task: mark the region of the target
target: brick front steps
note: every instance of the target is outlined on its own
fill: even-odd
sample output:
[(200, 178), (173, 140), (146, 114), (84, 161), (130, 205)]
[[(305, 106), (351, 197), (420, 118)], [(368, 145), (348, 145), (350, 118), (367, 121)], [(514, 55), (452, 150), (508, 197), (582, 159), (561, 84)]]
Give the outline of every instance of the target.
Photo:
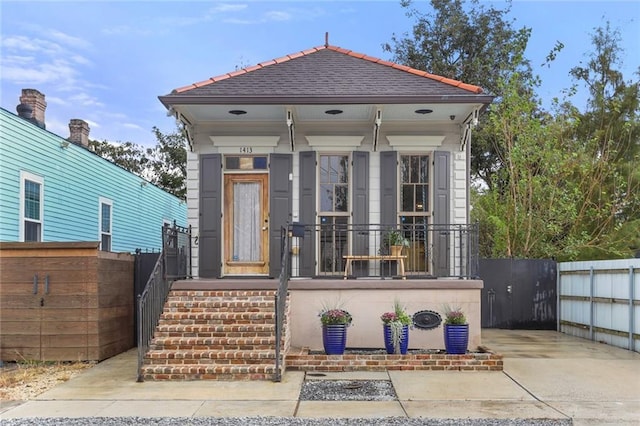
[(344, 355), (328, 355), (312, 353), (308, 348), (291, 348), (286, 358), (286, 371), (329, 372), (401, 370), (464, 371), (503, 371), (503, 359), (502, 355), (489, 352), (473, 352), (463, 355), (450, 355), (442, 353), (421, 353), (417, 351), (410, 351), (405, 355), (390, 355), (383, 353), (376, 353), (368, 354), (359, 352), (351, 354), (347, 350)]
[(275, 364), (275, 290), (171, 290), (142, 368), (143, 380), (273, 380), (276, 373)]

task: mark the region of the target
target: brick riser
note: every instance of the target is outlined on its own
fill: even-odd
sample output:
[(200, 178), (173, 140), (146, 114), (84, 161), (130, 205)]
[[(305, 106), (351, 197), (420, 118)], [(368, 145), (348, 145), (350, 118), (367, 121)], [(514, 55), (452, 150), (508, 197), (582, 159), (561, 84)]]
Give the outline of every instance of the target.
[(307, 348), (290, 350), (286, 357), (287, 370), (294, 371), (338, 372), (349, 371), (375, 371), (398, 370), (423, 370), (442, 371), (446, 370), (469, 371), (503, 371), (503, 356), (495, 353), (471, 353), (463, 355), (433, 354), (412, 354), (398, 355), (376, 354), (354, 354), (336, 355), (310, 354)]
[(275, 373), (275, 290), (237, 290), (211, 291), (181, 290), (170, 292), (143, 366), (143, 376), (145, 380), (273, 380)]

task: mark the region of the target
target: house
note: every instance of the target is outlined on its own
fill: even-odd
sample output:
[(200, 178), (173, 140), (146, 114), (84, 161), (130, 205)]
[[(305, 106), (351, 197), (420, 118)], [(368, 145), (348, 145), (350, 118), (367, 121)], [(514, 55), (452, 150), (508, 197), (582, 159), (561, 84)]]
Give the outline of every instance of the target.
[(183, 201), (94, 153), (88, 149), (89, 126), (84, 120), (72, 119), (69, 124), (70, 137), (66, 139), (45, 130), (45, 95), (34, 89), (23, 89), (17, 116), (3, 109), (0, 110), (0, 157), (2, 164), (0, 171), (0, 242), (54, 242), (99, 241), (101, 250), (117, 252), (133, 252), (137, 249), (160, 249), (162, 245), (161, 229), (164, 224), (176, 221), (178, 225), (186, 226), (186, 205)]
[[(327, 44), (175, 89), (159, 99), (173, 116), (183, 123), (189, 139), (187, 185), (188, 221), (194, 235), (192, 279), (174, 282), (141, 376), (150, 379), (265, 378), (282, 371), (281, 354), (322, 349), (322, 336), (317, 315), (325, 302), (342, 301), (354, 318), (346, 346), (358, 348), (378, 348), (382, 345), (380, 317), (397, 300), (407, 305), (408, 312), (436, 312), (446, 302), (462, 308), (469, 320), (469, 348), (480, 346), (480, 294), (483, 284), (477, 277), (477, 229), (469, 221), (469, 201), (471, 132), (480, 114), (494, 99), (479, 87), (420, 71)], [(444, 347), (441, 330), (412, 330), (409, 347), (431, 349)], [(323, 359), (307, 363), (298, 359), (298, 369), (321, 365), (329, 371), (356, 368), (351, 360)], [(275, 307), (275, 324), (284, 334), (268, 335), (275, 288), (288, 307)], [(391, 236), (395, 234), (405, 247), (404, 254), (392, 254)], [(431, 368), (430, 361), (404, 360), (410, 369)], [(247, 330), (259, 338), (239, 336), (236, 329)], [(362, 362), (365, 369), (379, 361), (372, 359)]]
[(163, 224), (186, 225), (186, 206), (183, 201), (94, 153), (88, 147), (89, 126), (85, 121), (74, 119), (69, 122), (70, 137), (66, 139), (46, 130), (45, 121), (46, 100), (43, 94), (33, 89), (23, 89), (17, 115), (0, 109), (0, 313), (0, 360), (38, 360), (45, 361), (102, 360), (134, 347), (134, 333), (136, 300), (134, 292), (134, 252), (138, 249), (161, 249), (163, 245)]
[[(478, 87), (402, 66), (327, 44), (177, 89), (159, 100), (185, 125), (191, 138), (188, 159), (188, 217), (199, 244), (193, 258), (194, 276), (212, 278), (240, 275), (273, 276), (279, 275), (281, 226), (294, 222), (313, 228), (295, 249), (296, 276), (342, 275), (345, 271), (344, 254), (376, 254), (384, 240), (383, 232), (350, 232), (353, 226), (368, 224), (401, 225), (413, 244), (408, 261), (419, 275), (443, 276), (470, 275), (459, 271), (459, 242), (448, 241), (455, 229), (448, 226), (469, 223), (469, 171), (471, 130), (480, 113), (493, 99)], [(437, 230), (436, 226), (444, 226), (442, 236), (423, 232)], [(339, 234), (349, 228), (348, 235)]]

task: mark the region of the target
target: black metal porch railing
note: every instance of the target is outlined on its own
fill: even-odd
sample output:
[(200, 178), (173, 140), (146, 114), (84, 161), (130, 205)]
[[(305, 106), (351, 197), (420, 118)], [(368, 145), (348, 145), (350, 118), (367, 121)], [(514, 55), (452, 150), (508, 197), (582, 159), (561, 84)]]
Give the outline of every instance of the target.
[(177, 279), (183, 279), (191, 276), (191, 228), (178, 227), (175, 223), (171, 226), (166, 223), (162, 230), (163, 249), (145, 286), (144, 290), (137, 300), (138, 316), (138, 340), (137, 344), (138, 354), (138, 382), (143, 382), (142, 369), (145, 354), (148, 350), (165, 303), (172, 283)]
[(281, 370), (284, 360), (283, 345), (286, 353), (286, 346), (287, 342), (283, 342), (283, 333), (286, 316), (286, 308), (287, 302), (290, 265), (289, 233), (287, 228), (281, 227), (281, 267), (278, 288), (275, 299), (275, 369), (274, 382), (281, 382)]
[(393, 260), (375, 259), (375, 256), (390, 255), (390, 239), (396, 231), (405, 240), (403, 251), (405, 271), (407, 278), (452, 278), (470, 279), (478, 277), (478, 224), (412, 224), (392, 225), (370, 224), (343, 224), (333, 220), (333, 223), (314, 225), (296, 225), (304, 228), (304, 238), (294, 239), (291, 244), (293, 254), (291, 275), (303, 277), (344, 277), (346, 262), (345, 256), (350, 255), (368, 256), (368, 259), (353, 261), (349, 273), (349, 278), (368, 277), (390, 278), (398, 275), (398, 262)]

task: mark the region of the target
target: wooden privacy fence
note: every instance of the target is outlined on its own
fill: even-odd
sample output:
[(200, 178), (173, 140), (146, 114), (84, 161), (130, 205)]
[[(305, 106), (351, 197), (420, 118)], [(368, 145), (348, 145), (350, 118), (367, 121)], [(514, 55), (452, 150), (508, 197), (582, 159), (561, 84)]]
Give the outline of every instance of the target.
[(127, 253), (111, 253), (98, 250), (98, 242), (53, 242), (49, 243), (0, 243), (0, 360), (8, 361), (21, 360), (60, 361), (103, 360), (134, 347), (134, 294), (133, 289), (134, 257)]
[(640, 259), (624, 259), (622, 260), (570, 262), (558, 263), (558, 299), (559, 312), (558, 330), (565, 333), (640, 352)]

